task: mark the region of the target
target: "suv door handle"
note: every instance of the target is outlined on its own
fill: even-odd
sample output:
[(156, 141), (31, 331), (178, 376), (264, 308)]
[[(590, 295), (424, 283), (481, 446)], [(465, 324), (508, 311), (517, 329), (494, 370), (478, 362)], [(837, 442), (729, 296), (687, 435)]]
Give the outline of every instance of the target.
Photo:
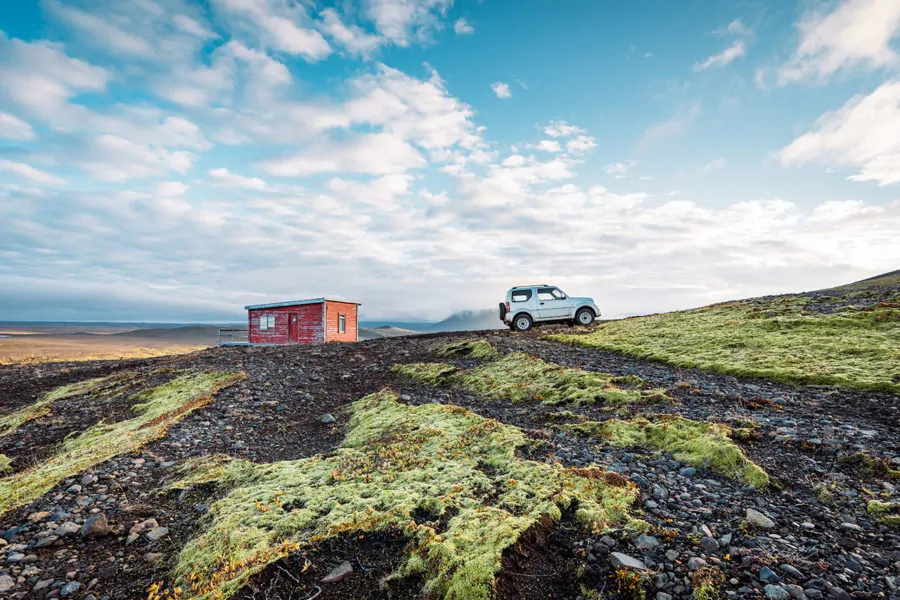
[(538, 303), (541, 305), (542, 305), (546, 304), (543, 302)]

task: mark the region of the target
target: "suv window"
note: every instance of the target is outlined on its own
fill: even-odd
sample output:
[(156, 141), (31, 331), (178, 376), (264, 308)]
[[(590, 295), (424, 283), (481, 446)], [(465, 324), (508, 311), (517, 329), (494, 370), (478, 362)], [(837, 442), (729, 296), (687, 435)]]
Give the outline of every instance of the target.
[(512, 302), (525, 302), (531, 299), (532, 295), (532, 289), (521, 289), (519, 290), (513, 290), (511, 296)]
[(538, 299), (542, 301), (556, 300), (560, 300), (564, 297), (561, 291), (557, 288), (546, 287), (548, 288), (538, 288)]

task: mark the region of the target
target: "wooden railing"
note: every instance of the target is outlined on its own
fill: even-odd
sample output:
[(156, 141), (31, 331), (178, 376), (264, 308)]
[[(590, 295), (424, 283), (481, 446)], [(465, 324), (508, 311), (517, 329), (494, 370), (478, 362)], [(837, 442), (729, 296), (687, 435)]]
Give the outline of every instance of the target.
[(226, 346), (249, 345), (249, 332), (247, 328), (226, 328), (218, 330), (218, 346)]

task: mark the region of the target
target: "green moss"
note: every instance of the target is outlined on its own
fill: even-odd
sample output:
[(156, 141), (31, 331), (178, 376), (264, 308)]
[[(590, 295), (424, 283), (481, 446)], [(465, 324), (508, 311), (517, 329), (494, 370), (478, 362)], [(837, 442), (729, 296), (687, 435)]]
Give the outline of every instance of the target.
[(11, 464), (12, 462), (10, 458), (3, 454), (0, 454), (0, 475), (6, 474), (12, 471), (12, 467)]
[(892, 468), (889, 462), (885, 459), (877, 457), (863, 451), (859, 451), (850, 455), (841, 457), (838, 460), (840, 463), (856, 467), (865, 474), (874, 477), (894, 479), (900, 479), (900, 470)]
[(466, 340), (448, 343), (439, 347), (438, 354), (445, 357), (466, 358), (472, 358), (486, 360), (493, 360), (499, 357), (500, 355), (487, 340), (478, 339), (476, 340)]
[(391, 371), (430, 385), (439, 385), (445, 382), (459, 370), (454, 366), (441, 363), (414, 363), (410, 364), (399, 364), (394, 366)]
[[(469, 370), (459, 371), (449, 365), (438, 363), (429, 363), (409, 365), (398, 365), (394, 370), (412, 378), (434, 385), (445, 383), (458, 385), (468, 391), (479, 393), (493, 399), (509, 399), (515, 402), (526, 401), (538, 401), (547, 405), (569, 404), (580, 405), (598, 402), (617, 404), (641, 401), (653, 402), (670, 400), (664, 391), (655, 389), (632, 389), (620, 387), (614, 381), (621, 378), (609, 374), (590, 372), (564, 367), (521, 353), (513, 353)], [(627, 380), (632, 386), (636, 380), (643, 383), (642, 388), (648, 388), (647, 383), (633, 377)]]
[(764, 470), (749, 459), (730, 438), (730, 428), (724, 425), (691, 420), (678, 416), (667, 415), (656, 417), (653, 422), (646, 419), (623, 420), (611, 419), (604, 422), (589, 422), (563, 427), (601, 439), (604, 443), (620, 447), (649, 447), (669, 452), (680, 462), (699, 467), (707, 467), (725, 476), (760, 489), (770, 486), (770, 478)]
[(715, 566), (706, 566), (698, 569), (692, 573), (691, 578), (693, 589), (692, 595), (695, 600), (716, 600), (721, 597), (721, 586), (725, 581), (725, 577), (721, 569)]
[[(105, 392), (115, 392), (128, 382), (129, 377), (121, 375), (91, 379), (59, 387), (54, 389), (47, 393), (36, 402), (12, 413), (0, 417), (0, 437), (8, 435), (24, 423), (37, 419), (49, 413), (52, 405), (56, 401), (81, 395)], [(132, 378), (132, 374), (127, 374)]]
[(736, 302), (697, 309), (628, 319), (602, 324), (586, 335), (568, 334), (548, 336), (558, 341), (630, 354), (645, 359), (663, 361), (674, 365), (750, 377), (763, 377), (792, 383), (829, 384), (854, 388), (900, 392), (900, 345), (895, 342), (900, 336), (900, 309), (888, 302), (886, 307), (863, 311), (845, 311), (833, 314), (806, 313), (802, 310), (809, 300), (803, 296), (770, 300)]
[(872, 500), (868, 502), (866, 509), (868, 514), (883, 524), (887, 525), (900, 527), (900, 504), (891, 502), (884, 502), (876, 500)]
[[(581, 525), (598, 533), (630, 520), (629, 511), (637, 490), (625, 477), (597, 469), (573, 469), (516, 458), (516, 449), (527, 441), (520, 429), (481, 417), (460, 407), (432, 404), (414, 407), (401, 404), (394, 393), (386, 391), (363, 398), (353, 404), (349, 430), (341, 447), (333, 454), (270, 464), (213, 461), (212, 468), (232, 491), (211, 506), (202, 532), (182, 549), (174, 574), (174, 585), (188, 590), (188, 597), (230, 597), (256, 572), (285, 555), (333, 537), (380, 531), (393, 532), (409, 540), (406, 559), (393, 576), (421, 574), (425, 581), (423, 593), (448, 599), (473, 600), (490, 598), (503, 553), (526, 530), (547, 519), (558, 520), (562, 511), (572, 506)], [(208, 480), (210, 468), (199, 464), (197, 478), (180, 481), (179, 487)]]
[(39, 498), (60, 481), (88, 468), (117, 456), (135, 451), (149, 442), (164, 436), (170, 426), (197, 408), (211, 401), (214, 393), (245, 377), (244, 374), (214, 372), (185, 374), (167, 383), (145, 391), (134, 397), (139, 403), (133, 406), (135, 418), (109, 425), (100, 423), (75, 436), (66, 439), (59, 453), (38, 465), (0, 480), (0, 515)]

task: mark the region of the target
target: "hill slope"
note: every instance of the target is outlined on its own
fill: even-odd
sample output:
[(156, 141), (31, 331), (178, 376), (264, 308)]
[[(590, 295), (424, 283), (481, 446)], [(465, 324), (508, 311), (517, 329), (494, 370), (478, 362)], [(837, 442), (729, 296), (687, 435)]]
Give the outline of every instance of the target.
[(696, 309), (627, 319), (603, 324), (586, 334), (556, 335), (553, 339), (582, 346), (622, 352), (647, 359), (667, 362), (674, 365), (744, 376), (764, 377), (787, 382), (839, 385), (863, 389), (900, 392), (900, 271), (833, 289), (807, 293), (750, 299), (708, 306)]

